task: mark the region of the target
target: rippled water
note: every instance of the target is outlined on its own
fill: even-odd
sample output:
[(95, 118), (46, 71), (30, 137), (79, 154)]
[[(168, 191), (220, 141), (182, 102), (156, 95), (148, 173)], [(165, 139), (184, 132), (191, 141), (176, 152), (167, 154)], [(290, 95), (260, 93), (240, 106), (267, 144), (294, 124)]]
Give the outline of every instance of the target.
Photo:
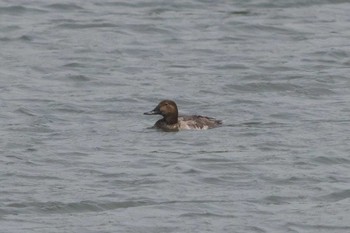
[[(220, 1), (193, 0), (189, 1), (99, 1), (95, 0), (83, 1), (8, 1), (0, 1), (0, 123), (1, 130), (0, 153), (0, 232), (270, 232), (350, 232), (350, 160), (349, 156), (350, 94), (350, 3), (346, 1), (308, 0), (286, 1), (282, 0)], [(211, 130), (165, 133), (149, 129), (158, 118), (142, 115), (164, 98), (175, 99), (182, 113), (202, 114), (222, 119), (225, 126)]]

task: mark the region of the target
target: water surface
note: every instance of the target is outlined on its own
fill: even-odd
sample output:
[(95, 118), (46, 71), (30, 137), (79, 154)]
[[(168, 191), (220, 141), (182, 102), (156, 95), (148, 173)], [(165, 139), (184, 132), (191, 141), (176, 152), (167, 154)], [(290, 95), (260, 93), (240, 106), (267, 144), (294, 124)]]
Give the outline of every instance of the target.
[[(201, 0), (183, 1), (54, 1), (33, 0), (29, 1), (1, 1), (0, 6), (0, 125), (1, 129), (0, 146), (0, 224), (3, 232), (281, 232), (350, 232), (350, 213), (349, 103), (350, 93), (350, 3), (346, 1), (269, 1), (205, 1)], [(154, 108), (160, 99), (175, 99), (182, 113), (208, 115), (225, 121), (222, 127), (206, 131), (160, 132), (150, 128), (158, 118), (141, 114)]]

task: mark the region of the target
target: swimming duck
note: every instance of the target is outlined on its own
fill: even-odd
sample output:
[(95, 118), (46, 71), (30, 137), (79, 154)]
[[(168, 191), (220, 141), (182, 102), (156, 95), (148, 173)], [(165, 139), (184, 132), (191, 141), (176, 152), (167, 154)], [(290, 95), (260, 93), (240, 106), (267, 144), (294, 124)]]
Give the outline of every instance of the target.
[(155, 123), (154, 127), (166, 131), (178, 131), (184, 129), (207, 129), (216, 127), (222, 124), (222, 121), (209, 117), (197, 115), (187, 116), (178, 116), (178, 110), (177, 106), (175, 102), (171, 100), (163, 100), (151, 111), (143, 113), (146, 115), (161, 115), (164, 117)]

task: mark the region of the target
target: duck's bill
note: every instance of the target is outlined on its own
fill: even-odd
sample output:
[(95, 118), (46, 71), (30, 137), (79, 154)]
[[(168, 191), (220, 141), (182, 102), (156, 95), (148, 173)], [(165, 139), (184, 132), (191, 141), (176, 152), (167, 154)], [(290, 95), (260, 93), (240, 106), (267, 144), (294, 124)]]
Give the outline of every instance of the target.
[(160, 112), (155, 110), (151, 110), (153, 111), (145, 112), (144, 115), (155, 115), (160, 114)]

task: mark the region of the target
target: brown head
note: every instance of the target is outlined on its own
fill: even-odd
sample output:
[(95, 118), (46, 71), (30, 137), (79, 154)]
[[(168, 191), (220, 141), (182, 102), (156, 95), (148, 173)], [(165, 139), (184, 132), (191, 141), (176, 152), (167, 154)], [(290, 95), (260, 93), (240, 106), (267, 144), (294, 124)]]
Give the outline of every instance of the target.
[(178, 122), (178, 110), (177, 106), (175, 102), (171, 100), (162, 100), (152, 111), (143, 113), (146, 115), (162, 115), (167, 124), (174, 124)]

